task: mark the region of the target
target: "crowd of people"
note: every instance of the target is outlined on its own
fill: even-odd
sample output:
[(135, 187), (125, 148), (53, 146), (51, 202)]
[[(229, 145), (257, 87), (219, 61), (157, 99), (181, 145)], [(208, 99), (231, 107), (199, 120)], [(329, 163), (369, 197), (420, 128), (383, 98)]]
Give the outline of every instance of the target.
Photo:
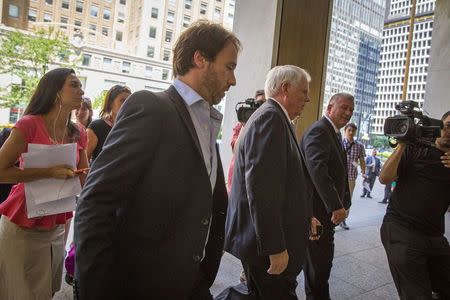
[[(72, 211), (32, 218), (27, 215), (27, 183), (43, 179), (78, 178), (82, 189), (75, 212), (73, 254), (74, 297), (78, 299), (168, 299), (212, 300), (210, 288), (217, 274), (223, 251), (227, 251), (242, 261), (246, 292), (232, 294), (232, 287), (224, 291), (221, 299), (296, 299), (297, 276), (304, 271), (306, 299), (330, 299), (329, 282), (333, 262), (335, 226), (346, 228), (359, 163), (366, 184), (361, 197), (370, 197), (376, 176), (384, 185), (396, 182), (381, 229), (381, 237), (400, 299), (429, 299), (433, 290), (444, 299), (450, 298), (450, 246), (444, 236), (444, 215), (450, 205), (450, 112), (444, 113), (442, 132), (434, 147), (400, 143), (383, 167), (375, 152), (366, 159), (363, 145), (354, 139), (356, 125), (350, 122), (355, 104), (353, 95), (344, 92), (335, 94), (329, 100), (325, 115), (308, 128), (299, 141), (296, 136), (295, 123), (310, 100), (309, 92), (310, 74), (299, 66), (285, 65), (273, 67), (267, 74), (263, 92), (255, 93), (264, 102), (245, 123), (238, 126), (233, 143), (233, 164), (229, 173), (228, 191), (216, 140), (223, 116), (214, 107), (236, 81), (234, 73), (242, 45), (238, 38), (220, 25), (198, 20), (180, 35), (173, 50), (173, 84), (163, 92), (133, 91), (124, 86), (113, 86), (105, 97), (100, 119), (92, 121), (92, 103), (84, 95), (80, 80), (72, 69), (58, 68), (48, 72), (41, 79), (22, 118), (16, 123), (0, 150), (0, 182), (14, 185), (0, 208), (0, 299), (51, 299), (61, 286), (64, 252)], [(31, 144), (55, 145), (76, 144), (75, 167), (56, 164), (47, 168), (31, 168), (24, 164), (24, 157)], [(72, 121), (73, 110), (77, 121)]]

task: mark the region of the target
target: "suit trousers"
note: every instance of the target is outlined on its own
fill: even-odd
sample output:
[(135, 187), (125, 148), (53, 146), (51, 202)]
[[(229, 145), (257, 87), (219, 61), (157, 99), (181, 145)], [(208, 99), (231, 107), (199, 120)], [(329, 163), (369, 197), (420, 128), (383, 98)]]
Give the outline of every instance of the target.
[(330, 299), (328, 279), (329, 281), (334, 255), (334, 227), (327, 226), (323, 228), (323, 232), (318, 241), (309, 241), (308, 243), (306, 257), (306, 262), (303, 269), (305, 278), (305, 287), (306, 299), (311, 300), (326, 300)]
[(297, 283), (296, 278), (299, 272), (294, 272), (286, 271), (279, 275), (272, 275), (267, 273), (268, 266), (264, 266), (253, 264), (248, 261), (242, 261), (242, 263), (246, 277), (248, 292), (249, 290), (249, 299), (256, 300), (297, 300), (296, 291)]
[(369, 191), (364, 188), (363, 189), (363, 196), (368, 195), (370, 195), (371, 191), (373, 190), (374, 184), (376, 180), (376, 175), (374, 174), (368, 174), (367, 180), (369, 183), (370, 191)]
[(450, 247), (448, 241), (443, 235), (439, 236), (430, 236), (394, 221), (383, 222), (381, 229), (381, 239), (387, 255), (392, 276), (399, 295), (401, 299), (431, 299), (431, 292), (434, 291), (440, 294), (441, 299), (450, 299)]

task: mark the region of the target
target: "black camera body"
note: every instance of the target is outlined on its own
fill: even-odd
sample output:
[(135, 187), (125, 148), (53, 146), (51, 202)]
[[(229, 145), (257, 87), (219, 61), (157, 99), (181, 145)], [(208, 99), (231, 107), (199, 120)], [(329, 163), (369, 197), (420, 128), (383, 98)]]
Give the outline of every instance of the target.
[(239, 122), (244, 123), (246, 123), (250, 117), (263, 103), (263, 101), (257, 101), (253, 98), (249, 98), (244, 101), (240, 102), (236, 104), (235, 108), (237, 116)]
[(427, 144), (434, 143), (435, 139), (441, 136), (440, 130), (443, 128), (443, 122), (440, 120), (431, 118), (424, 115), (419, 109), (418, 103), (414, 101), (403, 101), (400, 103), (396, 104), (395, 108), (401, 113), (398, 115), (386, 118), (384, 126), (384, 133), (386, 136), (394, 138), (398, 141), (409, 143), (420, 143)]

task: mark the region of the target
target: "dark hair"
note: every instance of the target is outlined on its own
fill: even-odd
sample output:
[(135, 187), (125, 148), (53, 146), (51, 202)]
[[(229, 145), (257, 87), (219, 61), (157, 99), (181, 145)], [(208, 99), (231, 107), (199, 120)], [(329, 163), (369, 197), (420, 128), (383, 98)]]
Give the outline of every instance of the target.
[(93, 115), (92, 103), (89, 97), (83, 97), (81, 107), (85, 107), (89, 112), (89, 116), (88, 118), (86, 128), (92, 121), (92, 113)]
[[(75, 70), (68, 68), (57, 68), (46, 73), (40, 80), (34, 92), (28, 105), (25, 110), (24, 115), (41, 115), (50, 112), (57, 98), (58, 92), (62, 89), (67, 78), (71, 74), (75, 75)], [(71, 121), (71, 117), (69, 116), (67, 125), (69, 136), (73, 141), (78, 140), (80, 134), (77, 126)]]
[(443, 121), (450, 115), (450, 111), (448, 111), (445, 113), (444, 114), (441, 119)]
[(356, 132), (357, 128), (356, 124), (353, 123), (349, 123), (345, 125), (344, 130), (344, 131), (348, 128), (350, 127), (354, 129)]
[(100, 117), (105, 117), (110, 113), (112, 108), (112, 104), (115, 98), (123, 92), (129, 92), (131, 95), (131, 91), (129, 87), (122, 85), (114, 85), (114, 86), (110, 88), (105, 96), (105, 97), (102, 109), (100, 112)]
[(214, 61), (217, 55), (225, 46), (227, 42), (231, 42), (237, 49), (241, 49), (241, 44), (238, 38), (232, 33), (219, 24), (212, 23), (206, 20), (200, 20), (191, 24), (179, 37), (173, 49), (173, 76), (181, 75), (185, 75), (190, 69), (194, 67), (193, 61), (194, 53), (198, 50), (207, 61), (212, 62)]
[(264, 89), (260, 89), (256, 91), (255, 94), (255, 98), (259, 96), (264, 95), (265, 97), (265, 93)]

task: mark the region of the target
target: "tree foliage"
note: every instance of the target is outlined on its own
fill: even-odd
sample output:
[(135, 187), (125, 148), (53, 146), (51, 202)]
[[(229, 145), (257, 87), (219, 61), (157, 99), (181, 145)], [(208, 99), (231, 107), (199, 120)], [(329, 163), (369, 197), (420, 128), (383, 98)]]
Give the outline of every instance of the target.
[(20, 31), (11, 31), (2, 36), (0, 43), (0, 74), (10, 74), (13, 82), (7, 86), (1, 88), (0, 106), (7, 107), (25, 107), (29, 100), (40, 79), (49, 69), (50, 65), (55, 64), (68, 66), (73, 68), (75, 60), (72, 54), (72, 46), (64, 35), (50, 27), (49, 29), (42, 29), (30, 34), (24, 33)]
[(390, 149), (390, 148), (387, 136), (377, 135), (372, 135), (370, 139), (373, 147), (379, 149)]

